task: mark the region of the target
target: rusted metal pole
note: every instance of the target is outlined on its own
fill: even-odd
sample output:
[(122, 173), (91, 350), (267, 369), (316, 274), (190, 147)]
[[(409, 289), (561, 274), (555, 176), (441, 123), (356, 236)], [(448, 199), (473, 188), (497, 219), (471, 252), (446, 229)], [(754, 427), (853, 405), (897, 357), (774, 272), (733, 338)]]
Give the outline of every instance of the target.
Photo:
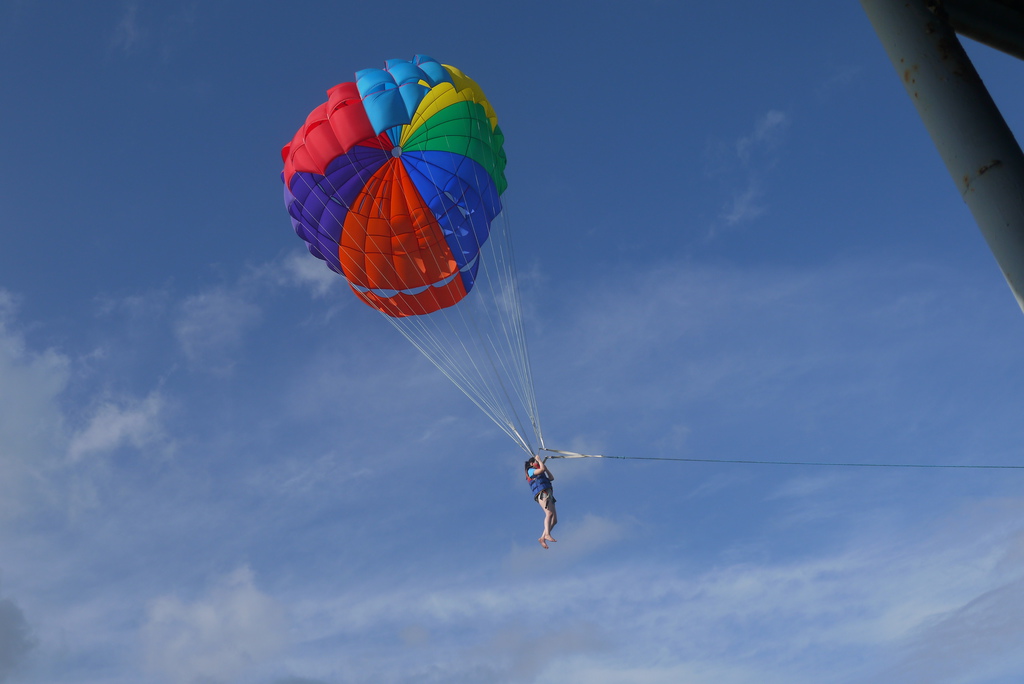
[(1024, 154), (949, 24), (934, 0), (861, 0), (862, 5), (955, 183), (974, 217), (1019, 305), (1024, 311)]
[(1018, 58), (1024, 60), (1024, 3), (1019, 0), (942, 0), (942, 5), (947, 14), (948, 22), (959, 35), (965, 36)]

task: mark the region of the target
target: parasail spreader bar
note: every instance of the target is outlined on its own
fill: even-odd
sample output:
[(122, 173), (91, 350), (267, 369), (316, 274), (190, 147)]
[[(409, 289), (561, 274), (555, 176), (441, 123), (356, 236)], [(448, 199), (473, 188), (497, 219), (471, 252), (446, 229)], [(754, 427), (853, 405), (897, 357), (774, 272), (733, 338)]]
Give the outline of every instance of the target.
[(605, 458), (605, 456), (597, 454), (584, 454), (560, 450), (544, 448), (540, 448), (538, 452), (546, 452), (550, 454), (558, 454), (546, 456), (546, 458)]
[(555, 454), (544, 458), (601, 458), (623, 460), (669, 461), (699, 463), (742, 464), (800, 466), (822, 466), (845, 467), (880, 468), (948, 469), (976, 469), (980, 470), (1009, 469), (1024, 470), (1024, 465), (1008, 464), (950, 464), (926, 463), (846, 462), (798, 461), (707, 458), (666, 457), (648, 456), (622, 456), (586, 454), (543, 448), (539, 452), (547, 452)]

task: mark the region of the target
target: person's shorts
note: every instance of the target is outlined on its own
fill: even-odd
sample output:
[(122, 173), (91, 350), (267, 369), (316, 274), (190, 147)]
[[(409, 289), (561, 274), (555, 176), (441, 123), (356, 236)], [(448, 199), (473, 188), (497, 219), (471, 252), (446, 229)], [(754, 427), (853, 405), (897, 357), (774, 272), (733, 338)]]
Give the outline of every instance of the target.
[(549, 504), (555, 504), (556, 500), (553, 495), (552, 489), (545, 489), (536, 496), (535, 499), (543, 509), (548, 510)]

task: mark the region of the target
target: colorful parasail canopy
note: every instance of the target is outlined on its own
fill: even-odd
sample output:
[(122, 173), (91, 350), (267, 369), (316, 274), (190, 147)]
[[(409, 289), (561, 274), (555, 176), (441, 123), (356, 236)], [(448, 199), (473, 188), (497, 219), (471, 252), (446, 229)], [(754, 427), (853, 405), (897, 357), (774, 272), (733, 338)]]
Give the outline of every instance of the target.
[(477, 84), (456, 68), (419, 54), (412, 61), (388, 60), (384, 68), (357, 71), (354, 82), (341, 83), (328, 91), (328, 101), (314, 109), (282, 153), (285, 203), (295, 230), (313, 254), (345, 278), (358, 297), (377, 310), (509, 436), (530, 455), (544, 447), (530, 365), (504, 193), (506, 187), (504, 141), (495, 112)]
[(346, 278), (357, 297), (392, 318), (428, 314), (457, 304), (475, 285), (480, 264), (480, 248), (489, 237), (491, 222), (501, 211), (501, 194), (506, 190), (504, 140), (495, 112), (478, 85), (459, 70), (419, 54), (412, 60), (388, 60), (384, 69), (367, 69), (355, 73), (355, 82), (342, 83), (327, 91), (328, 101), (315, 108), (282, 152), (285, 203), (296, 232), (306, 243), (310, 252)]

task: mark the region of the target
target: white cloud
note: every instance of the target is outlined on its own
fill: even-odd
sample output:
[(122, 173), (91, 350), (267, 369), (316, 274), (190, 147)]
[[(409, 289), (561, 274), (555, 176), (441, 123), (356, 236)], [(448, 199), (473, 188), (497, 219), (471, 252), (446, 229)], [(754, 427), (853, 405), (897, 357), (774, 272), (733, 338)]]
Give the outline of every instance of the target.
[[(524, 572), (535, 566), (542, 558), (548, 567), (564, 567), (603, 548), (616, 543), (625, 537), (630, 524), (591, 514), (585, 514), (581, 520), (557, 526), (551, 534), (561, 541), (549, 546), (556, 547), (557, 555), (543, 549), (538, 544), (525, 547), (515, 546), (505, 561), (506, 569), (516, 572)], [(543, 525), (543, 512), (538, 505), (534, 513), (536, 517), (536, 533), (539, 538)]]
[(803, 498), (819, 494), (823, 490), (835, 486), (842, 481), (842, 477), (834, 473), (797, 475), (766, 495), (766, 499)]
[(1024, 638), (1024, 577), (1017, 577), (1011, 581), (986, 592), (962, 605), (924, 621), (916, 630), (901, 661), (893, 670), (893, 678), (902, 682), (923, 684), (941, 681), (977, 681), (979, 672), (985, 672), (988, 677), (1019, 675), (1024, 657), (1006, 657), (1017, 651)]
[(113, 42), (113, 46), (122, 50), (127, 53), (131, 52), (142, 38), (142, 31), (138, 22), (138, 7), (137, 3), (131, 2), (125, 4), (123, 12), (114, 30)]
[[(687, 415), (689, 403), (730, 405), (777, 405), (783, 394), (803, 421), (813, 421), (820, 413), (851, 399), (866, 411), (870, 402), (900, 401), (892, 391), (894, 383), (913, 383), (911, 368), (935, 362), (944, 354), (957, 352), (969, 330), (946, 316), (946, 310), (978, 297), (973, 285), (951, 270), (934, 266), (859, 262), (825, 265), (819, 269), (795, 273), (765, 269), (727, 270), (693, 266), (669, 265), (617, 280), (612, 288), (596, 288), (580, 294), (567, 311), (564, 328), (571, 332), (571, 345), (556, 339), (549, 347), (546, 368), (537, 375), (552, 385), (588, 396), (587, 414), (607, 408), (622, 420), (624, 407), (644, 405), (651, 411), (674, 405), (678, 415)], [(978, 326), (992, 312), (976, 307)], [(832, 380), (828, 383), (813, 382), (825, 374)], [(912, 411), (924, 411), (923, 405), (906, 407)], [(567, 401), (564, 410), (574, 410), (575, 404)], [(624, 414), (642, 418), (638, 411)]]
[[(1024, 656), (1017, 652), (1024, 626), (1024, 580), (1019, 569), (1002, 562), (1017, 553), (1021, 531), (1010, 516), (1020, 502), (999, 506), (987, 501), (971, 511), (955, 511), (924, 530), (866, 514), (860, 517), (861, 534), (834, 551), (777, 561), (746, 558), (739, 562), (704, 565), (686, 562), (632, 561), (628, 540), (620, 561), (561, 565), (552, 561), (563, 548), (538, 556), (531, 565), (500, 574), (480, 567), (474, 576), (455, 574), (438, 583), (434, 575), (420, 580), (401, 573), (370, 578), (333, 596), (295, 603), (295, 624), (305, 644), (324, 643), (334, 660), (361, 674), (350, 681), (468, 681), (486, 671), (486, 681), (576, 682), (609, 681), (667, 682), (680, 675), (727, 684), (754, 681), (794, 684), (827, 681), (971, 681), (970, 673), (1020, 671)], [(528, 650), (531, 643), (543, 649), (530, 670), (514, 655)], [(390, 635), (403, 646), (381, 662)], [(947, 654), (949, 680), (934, 662)], [(591, 531), (603, 538), (608, 522), (598, 520)], [(972, 520), (958, 529), (950, 520)], [(536, 620), (537, 605), (543, 608), (543, 620)], [(548, 648), (562, 657), (547, 660)], [(572, 544), (568, 531), (559, 545)]]
[(756, 121), (753, 133), (738, 138), (735, 145), (736, 154), (743, 164), (749, 164), (753, 161), (755, 155), (775, 150), (781, 143), (783, 134), (790, 122), (790, 118), (786, 113), (776, 110), (770, 110)]
[(26, 657), (36, 645), (31, 633), (29, 625), (19, 607), (9, 599), (0, 599), (0, 683), (5, 682), (24, 661)]
[(756, 219), (766, 212), (766, 208), (759, 203), (763, 194), (756, 180), (751, 179), (748, 185), (742, 190), (734, 194), (733, 199), (724, 207), (721, 217), (726, 226), (730, 227)]
[(0, 289), (0, 517), (19, 509), (21, 504), (39, 495), (40, 489), (46, 487), (46, 472), (58, 464), (64, 441), (64, 421), (57, 399), (66, 387), (69, 379), (69, 361), (67, 357), (51, 349), (38, 352), (28, 349), (23, 335), (11, 329), (18, 300), (6, 291)]
[(290, 253), (282, 263), (282, 269), (286, 276), (285, 282), (309, 288), (314, 297), (324, 297), (332, 293), (337, 293), (346, 282), (344, 277), (331, 271), (322, 260), (315, 258), (303, 251)]
[(175, 334), (183, 352), (190, 361), (217, 370), (229, 370), (233, 365), (232, 356), (241, 344), (245, 334), (259, 322), (262, 316), (261, 309), (242, 292), (219, 288), (186, 298), (180, 308), (180, 314), (175, 325)]
[(90, 453), (111, 451), (125, 445), (142, 448), (164, 438), (160, 415), (164, 406), (164, 400), (159, 393), (155, 392), (143, 399), (117, 403), (108, 401), (103, 403), (96, 408), (86, 427), (72, 436), (69, 448), (69, 456), (73, 462)]
[[(715, 170), (713, 174), (722, 176), (732, 185), (731, 196), (719, 213), (718, 221), (728, 228), (751, 222), (768, 212), (765, 200), (765, 186), (768, 173), (777, 163), (778, 151), (784, 141), (786, 131), (790, 124), (790, 116), (784, 112), (772, 109), (758, 118), (751, 132), (736, 139), (731, 146), (721, 144), (709, 146), (710, 168)], [(714, 238), (720, 228), (717, 224), (710, 227), (709, 238)]]
[(568, 543), (561, 545), (567, 555), (572, 555), (582, 557), (599, 549), (613, 544), (620, 540), (626, 535), (628, 527), (626, 523), (616, 521), (603, 517), (591, 514), (585, 514), (580, 522), (579, 526), (572, 530), (571, 536), (567, 539)]
[(847, 65), (834, 68), (831, 74), (826, 77), (816, 90), (816, 94), (820, 97), (831, 96), (834, 92), (848, 89), (853, 84), (862, 77), (864, 69), (860, 66), (851, 66)]
[(256, 588), (252, 571), (244, 566), (225, 577), (201, 600), (186, 602), (175, 596), (160, 597), (150, 603), (142, 632), (147, 666), (151, 672), (175, 684), (192, 684), (200, 682), (234, 681), (252, 668), (278, 654), (287, 643), (286, 618), (283, 607), (274, 599)]
[[(986, 544), (1007, 546), (997, 537), (966, 549), (933, 548), (908, 535), (896, 540), (883, 535), (830, 553), (816, 541), (798, 561), (768, 560), (756, 554), (722, 552), (714, 569), (684, 559), (675, 567), (663, 559), (677, 556), (678, 546), (660, 557), (661, 543), (685, 545), (689, 519), (651, 547), (620, 518), (569, 513), (552, 551), (525, 545), (512, 578), (499, 560), (471, 563), (440, 578), (424, 567), (425, 580), (386, 570), (423, 552), (406, 550), (393, 518), (385, 525), (371, 516), (366, 525), (399, 552), (376, 561), (366, 579), (353, 574), (296, 598), (298, 649), (287, 654), (288, 671), (332, 681), (415, 681), (428, 682), (485, 681), (677, 681), (678, 677), (720, 682), (773, 681), (791, 684), (823, 680), (815, 653), (837, 653), (843, 663), (895, 656), (916, 633), (1014, 578), (993, 579), (994, 560), (978, 553)], [(595, 291), (593, 320), (568, 317), (566, 326), (580, 341), (565, 353), (631, 378), (609, 386), (621, 420), (626, 402), (654, 411), (669, 396), (707, 401), (707, 389), (748, 379), (754, 370), (764, 383), (776, 372), (792, 380), (794, 368), (826, 369), (846, 363), (852, 350), (877, 363), (880, 352), (855, 350), (843, 342), (846, 326), (881, 325), (890, 333), (907, 312), (889, 293), (872, 300), (893, 281), (885, 268), (863, 264), (851, 269), (828, 269), (808, 274), (669, 268), (617, 285), (615, 300)], [(250, 580), (223, 583), (203, 597), (165, 597), (151, 603), (144, 639), (152, 672), (174, 682), (246, 681), (245, 658), (223, 633), (235, 633), (235, 642), (258, 643), (226, 615), (245, 613), (224, 596), (251, 597), (249, 614), (258, 614), (262, 596)], [(375, 370), (365, 386), (348, 382), (345, 368), (362, 369), (361, 359), (347, 351), (335, 366), (314, 365), (320, 376), (327, 369), (334, 394), (312, 395), (315, 405), (378, 405), (370, 394), (380, 382), (409, 387), (406, 367), (388, 363), (383, 376)], [(132, 435), (146, 439), (144, 400), (114, 403), (103, 421), (96, 409), (94, 439), (79, 444), (131, 444)], [(345, 460), (342, 451), (305, 463), (296, 455), (295, 479), (275, 478), (274, 498), (283, 489), (301, 491)], [(763, 490), (768, 499), (788, 505), (836, 494), (825, 479), (803, 479)], [(514, 655), (525, 643), (511, 635), (524, 634), (564, 651), (563, 657), (523, 665)], [(703, 428), (679, 412), (664, 431), (666, 443), (688, 446)], [(962, 284), (902, 266), (898, 282), (942, 281), (952, 295)], [(700, 379), (705, 363), (717, 354), (730, 360), (695, 387), (678, 379)], [(542, 576), (536, 598), (522, 599), (524, 577)], [(322, 570), (315, 550), (306, 550), (309, 575)], [(545, 605), (547, 625), (537, 627), (531, 605)], [(912, 297), (915, 316), (930, 318), (928, 303)], [(615, 454), (597, 441), (569, 448)], [(465, 553), (465, 540), (454, 540), (444, 553)], [(528, 512), (530, 533), (540, 522), (540, 511)], [(652, 382), (643, 369), (654, 360), (658, 382)], [(376, 548), (352, 545), (353, 555), (376, 553)], [(745, 354), (757, 352), (758, 363), (750, 364)], [(573, 392), (568, 401), (590, 405)], [(707, 497), (710, 507), (729, 503)], [(650, 293), (640, 306), (635, 293)], [(233, 512), (248, 519), (250, 508)], [(992, 658), (1007, 663), (1005, 651)], [(862, 377), (864, 366), (848, 371)]]

